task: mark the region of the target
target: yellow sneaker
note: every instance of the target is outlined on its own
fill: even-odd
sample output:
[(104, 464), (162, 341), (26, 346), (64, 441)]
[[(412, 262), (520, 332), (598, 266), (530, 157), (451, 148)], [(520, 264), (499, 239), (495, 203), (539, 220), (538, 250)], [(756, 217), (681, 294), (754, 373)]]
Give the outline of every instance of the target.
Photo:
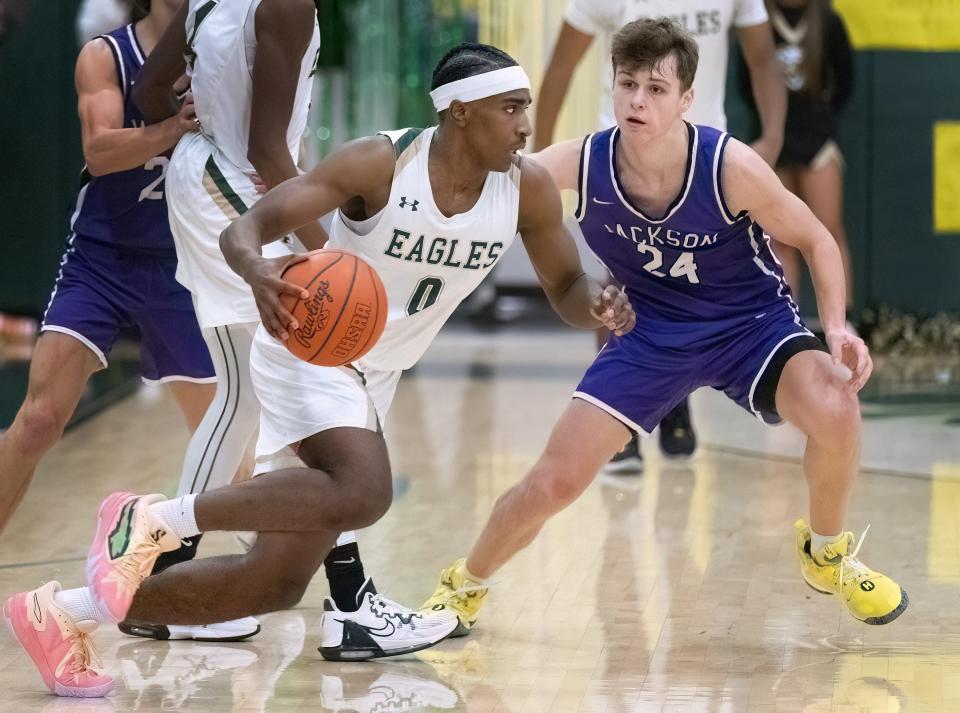
[(439, 582), (432, 596), (426, 600), (420, 609), (438, 611), (445, 609), (451, 610), (457, 615), (459, 623), (449, 637), (460, 637), (468, 635), (476, 621), (478, 612), (488, 591), (486, 587), (480, 585), (464, 574), (465, 558), (461, 558), (450, 567), (441, 571)]
[(901, 615), (907, 608), (909, 601), (906, 592), (895, 582), (884, 574), (872, 570), (855, 557), (859, 548), (853, 549), (855, 538), (852, 532), (845, 532), (841, 539), (825, 546), (816, 552), (811, 552), (811, 531), (806, 521), (802, 519), (795, 521), (797, 551), (800, 561), (801, 573), (808, 585), (820, 592), (840, 596), (850, 613), (857, 619), (871, 625), (887, 624)]

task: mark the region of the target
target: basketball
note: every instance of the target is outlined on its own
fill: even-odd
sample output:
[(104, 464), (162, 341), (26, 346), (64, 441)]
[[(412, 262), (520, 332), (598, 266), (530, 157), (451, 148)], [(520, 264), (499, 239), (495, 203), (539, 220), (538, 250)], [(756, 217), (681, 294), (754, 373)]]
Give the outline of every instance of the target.
[(372, 348), (384, 329), (387, 313), (387, 299), (385, 289), (379, 276), (365, 261), (350, 253), (334, 249), (325, 249), (311, 253), (306, 260), (289, 266), (281, 275), (284, 280), (308, 290), (310, 295), (306, 300), (288, 295), (281, 295), (282, 304), (296, 319), (299, 328), (292, 330), (286, 344), (288, 350), (300, 359), (319, 366), (341, 366), (360, 358)]

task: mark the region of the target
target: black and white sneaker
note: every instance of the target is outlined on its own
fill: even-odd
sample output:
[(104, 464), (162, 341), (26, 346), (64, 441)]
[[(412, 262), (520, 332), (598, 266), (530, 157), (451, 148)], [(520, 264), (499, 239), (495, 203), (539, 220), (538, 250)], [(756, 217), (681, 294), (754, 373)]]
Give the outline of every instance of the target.
[(203, 642), (233, 642), (245, 640), (259, 633), (260, 629), (259, 621), (253, 617), (245, 617), (241, 619), (206, 625), (175, 625), (147, 624), (132, 622), (123, 622), (118, 625), (120, 631), (127, 635), (160, 640), (191, 640)]
[(684, 458), (692, 456), (696, 449), (697, 443), (696, 435), (691, 422), (688, 399), (685, 399), (666, 415), (660, 423), (660, 443), (663, 454), (669, 458)]
[(449, 636), (457, 626), (459, 618), (447, 611), (424, 612), (411, 609), (383, 597), (377, 593), (369, 577), (357, 594), (358, 609), (354, 612), (341, 612), (331, 598), (325, 598), (321, 622), (322, 644), (319, 649), (324, 659), (331, 661), (359, 661), (405, 654), (430, 647)]
[(643, 469), (643, 463), (642, 454), (640, 448), (640, 435), (634, 434), (630, 440), (621, 451), (614, 456), (609, 462), (602, 467), (601, 473), (605, 475), (638, 475), (642, 473)]

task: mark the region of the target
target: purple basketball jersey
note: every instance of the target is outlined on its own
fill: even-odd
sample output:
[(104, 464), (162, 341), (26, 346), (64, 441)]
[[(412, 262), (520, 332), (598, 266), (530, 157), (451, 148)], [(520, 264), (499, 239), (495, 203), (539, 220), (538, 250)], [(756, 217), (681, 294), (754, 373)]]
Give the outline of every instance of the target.
[(661, 325), (688, 344), (698, 340), (699, 324), (707, 332), (715, 331), (711, 325), (734, 322), (786, 305), (797, 311), (781, 269), (760, 226), (745, 212), (734, 216), (725, 203), (719, 178), (728, 135), (712, 127), (688, 125), (689, 149), (683, 186), (663, 216), (650, 217), (631, 203), (620, 181), (616, 153), (620, 133), (617, 127), (587, 136), (582, 150), (580, 168), (580, 200), (576, 215), (589, 247), (627, 291), (642, 321)]
[[(164, 179), (169, 160), (166, 155), (150, 158), (144, 165), (129, 170), (94, 177), (84, 168), (81, 178), (81, 188), (75, 201), (71, 228), (79, 239), (137, 251), (160, 252), (175, 256), (174, 244), (169, 228), (164, 190)], [(130, 24), (93, 40), (107, 42), (114, 57), (117, 75), (124, 97), (124, 128), (135, 128), (144, 124), (143, 117), (131, 98), (132, 88), (146, 57)]]

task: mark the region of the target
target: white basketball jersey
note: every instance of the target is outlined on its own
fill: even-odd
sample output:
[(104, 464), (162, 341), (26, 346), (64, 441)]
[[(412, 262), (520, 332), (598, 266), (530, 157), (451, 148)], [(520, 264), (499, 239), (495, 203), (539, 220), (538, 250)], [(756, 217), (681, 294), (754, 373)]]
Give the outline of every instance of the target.
[[(186, 24), (187, 50), (187, 73), (190, 78), (197, 116), (203, 133), (229, 161), (246, 173), (253, 173), (254, 169), (247, 159), (252, 93), (252, 74), (256, 53), (255, 13), (262, 0), (189, 0), (189, 10)], [(294, 104), (286, 136), (291, 155), (296, 163), (299, 156), (301, 139), (306, 127), (311, 95), (312, 79), (320, 44), (319, 29), (315, 18), (313, 36), (302, 58)]]
[(429, 177), (428, 157), (436, 126), (422, 131), (413, 128), (381, 133), (392, 140), (398, 157), (388, 202), (378, 214), (364, 221), (352, 221), (336, 211), (328, 245), (359, 255), (375, 269), (385, 285), (389, 307), (385, 331), (375, 346), (360, 362), (364, 368), (383, 370), (408, 369), (420, 358), (457, 305), (475, 289), (514, 240), (518, 223), (520, 168), (513, 164), (507, 173), (489, 172), (478, 200), (470, 211), (447, 218), (436, 207)]

